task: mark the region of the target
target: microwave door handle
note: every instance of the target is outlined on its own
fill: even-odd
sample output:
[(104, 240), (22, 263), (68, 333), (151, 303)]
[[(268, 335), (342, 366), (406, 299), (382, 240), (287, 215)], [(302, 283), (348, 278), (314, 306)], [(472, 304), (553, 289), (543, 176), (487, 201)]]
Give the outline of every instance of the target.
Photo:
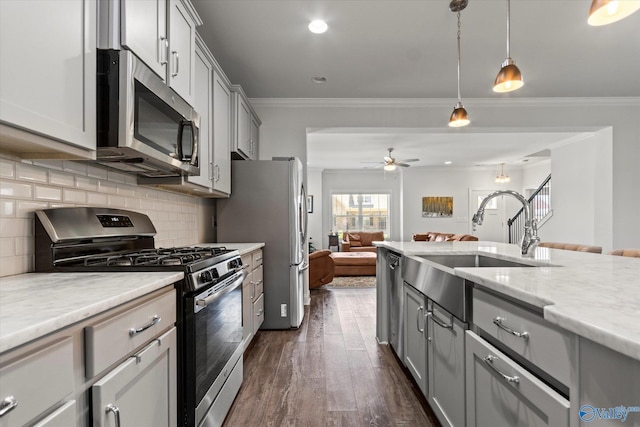
[(184, 127), (187, 122), (188, 121), (182, 120), (179, 124), (176, 145), (176, 149), (179, 161), (183, 161), (184, 159), (183, 155), (182, 142)]
[(192, 156), (191, 154), (190, 164), (194, 166), (198, 165), (197, 164), (198, 154), (198, 144), (199, 138), (197, 134), (198, 130), (198, 129), (194, 126), (192, 121), (190, 121), (188, 126), (191, 126), (192, 145), (191, 150)]

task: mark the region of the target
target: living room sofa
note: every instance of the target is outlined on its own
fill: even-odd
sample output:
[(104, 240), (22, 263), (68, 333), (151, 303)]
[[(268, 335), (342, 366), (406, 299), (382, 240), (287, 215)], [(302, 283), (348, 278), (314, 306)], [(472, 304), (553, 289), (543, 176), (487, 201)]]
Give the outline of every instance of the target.
[(372, 232), (368, 231), (350, 231), (343, 233), (340, 250), (343, 252), (376, 252), (376, 248), (372, 242), (377, 241), (384, 241), (384, 231), (376, 231)]
[(414, 233), (411, 240), (416, 241), (443, 242), (444, 241), (478, 241), (478, 237), (466, 234), (440, 233), (442, 232), (427, 232), (425, 233)]
[(311, 289), (316, 288), (329, 283), (333, 280), (335, 272), (335, 265), (334, 260), (331, 256), (331, 250), (319, 250), (309, 254), (309, 288)]

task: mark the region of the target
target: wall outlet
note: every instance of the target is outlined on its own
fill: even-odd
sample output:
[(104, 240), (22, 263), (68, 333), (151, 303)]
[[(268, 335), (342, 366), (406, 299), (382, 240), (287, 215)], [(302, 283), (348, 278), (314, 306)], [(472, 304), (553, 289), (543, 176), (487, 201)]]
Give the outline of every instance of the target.
[(287, 304), (281, 304), (281, 317), (287, 317)]

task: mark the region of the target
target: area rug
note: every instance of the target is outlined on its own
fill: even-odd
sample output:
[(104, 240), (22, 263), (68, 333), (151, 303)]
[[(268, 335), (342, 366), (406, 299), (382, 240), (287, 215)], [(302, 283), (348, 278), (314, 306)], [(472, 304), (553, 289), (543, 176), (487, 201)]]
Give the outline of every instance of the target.
[(340, 277), (334, 277), (332, 282), (323, 286), (325, 288), (370, 288), (376, 286), (376, 276), (342, 276)]

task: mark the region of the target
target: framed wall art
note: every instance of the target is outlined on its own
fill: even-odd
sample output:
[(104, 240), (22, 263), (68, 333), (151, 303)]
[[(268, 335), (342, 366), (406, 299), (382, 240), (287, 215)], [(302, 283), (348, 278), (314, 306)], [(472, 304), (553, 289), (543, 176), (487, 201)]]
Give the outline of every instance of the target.
[(422, 218), (448, 218), (453, 216), (453, 197), (445, 196), (440, 197), (422, 197)]

